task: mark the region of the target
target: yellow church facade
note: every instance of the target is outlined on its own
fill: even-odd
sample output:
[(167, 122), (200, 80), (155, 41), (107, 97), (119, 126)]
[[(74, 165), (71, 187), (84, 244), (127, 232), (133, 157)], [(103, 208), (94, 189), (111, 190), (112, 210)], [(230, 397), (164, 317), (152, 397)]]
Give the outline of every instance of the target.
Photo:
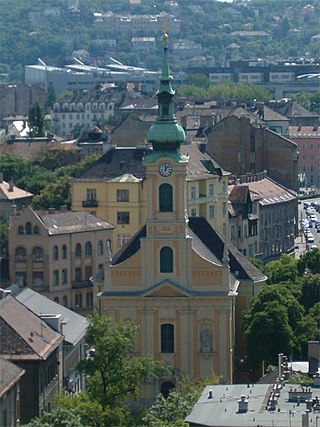
[[(220, 232), (214, 229), (200, 211), (190, 216), (188, 203), (190, 196), (190, 182), (186, 179), (192, 174), (200, 179), (216, 166), (201, 152), (184, 151), (185, 132), (175, 119), (173, 103), (174, 92), (172, 88), (167, 58), (167, 42), (165, 38), (162, 72), (158, 94), (159, 107), (157, 120), (150, 129), (147, 139), (154, 149), (141, 155), (144, 172), (143, 184), (145, 193), (145, 222), (113, 258), (109, 249), (102, 273), (93, 278), (97, 297), (97, 308), (101, 314), (106, 314), (116, 321), (123, 319), (131, 320), (137, 324), (136, 355), (150, 355), (156, 360), (164, 360), (171, 369), (171, 376), (144, 385), (142, 398), (147, 405), (160, 391), (166, 396), (168, 389), (179, 385), (179, 380), (185, 375), (204, 378), (214, 373), (221, 376), (221, 381), (232, 383), (234, 366), (238, 346), (236, 332), (239, 328), (241, 312), (267, 279), (233, 246), (227, 242), (227, 238)], [(219, 171), (221, 185), (228, 177)], [(198, 167), (194, 160), (198, 155)], [(209, 191), (209, 187), (197, 190)]]

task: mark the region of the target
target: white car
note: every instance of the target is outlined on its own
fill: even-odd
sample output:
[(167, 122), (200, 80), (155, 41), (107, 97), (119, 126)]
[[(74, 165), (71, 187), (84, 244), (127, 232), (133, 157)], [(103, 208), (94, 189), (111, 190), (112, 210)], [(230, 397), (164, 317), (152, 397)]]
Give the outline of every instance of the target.
[(316, 222), (317, 220), (317, 216), (314, 214), (313, 213), (310, 217), (310, 219), (312, 222)]
[(314, 243), (315, 240), (313, 235), (307, 235), (306, 240), (307, 243)]

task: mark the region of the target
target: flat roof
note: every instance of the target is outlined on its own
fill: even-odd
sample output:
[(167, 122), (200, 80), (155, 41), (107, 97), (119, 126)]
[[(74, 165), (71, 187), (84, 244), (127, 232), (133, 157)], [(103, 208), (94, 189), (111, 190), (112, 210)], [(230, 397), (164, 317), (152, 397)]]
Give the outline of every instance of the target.
[[(306, 405), (304, 396), (311, 394), (311, 399), (315, 399), (320, 397), (320, 388), (310, 387), (304, 387), (304, 392), (299, 385), (287, 384), (280, 389), (275, 389), (276, 386), (272, 384), (240, 384), (236, 385), (211, 385), (205, 387), (198, 401), (194, 406), (190, 415), (184, 420), (192, 426), (223, 427), (302, 427), (302, 418), (306, 411)], [(318, 411), (312, 410), (309, 414), (309, 427), (316, 427), (320, 419), (320, 406), (318, 406)], [(278, 393), (275, 409), (271, 410), (268, 402), (272, 392)], [(239, 401), (242, 395), (248, 403), (248, 410), (244, 412), (239, 411)], [(289, 401), (289, 391), (295, 391), (301, 396), (300, 404), (293, 400)], [(212, 397), (209, 399), (210, 391)]]

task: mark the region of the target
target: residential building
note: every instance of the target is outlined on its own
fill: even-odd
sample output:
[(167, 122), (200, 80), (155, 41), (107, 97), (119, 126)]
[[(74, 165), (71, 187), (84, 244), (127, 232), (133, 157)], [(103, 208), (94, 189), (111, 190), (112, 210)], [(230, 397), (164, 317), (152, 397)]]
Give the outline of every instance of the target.
[(233, 184), (229, 186), (229, 215), (230, 239), (241, 252), (246, 256), (259, 258), (266, 262), (278, 257), (284, 253), (293, 253), (295, 246), (295, 239), (298, 221), (297, 215), (298, 211), (297, 207), (298, 203), (296, 193), (285, 188), (268, 178), (266, 171), (258, 174), (248, 174), (244, 176), (236, 177)]
[(94, 153), (98, 153), (102, 155), (111, 147), (110, 137), (107, 133), (102, 131), (99, 127), (95, 125), (92, 129), (82, 133), (76, 141), (76, 145), (80, 148), (82, 156), (88, 155)]
[[(180, 377), (186, 375), (203, 378), (210, 375), (213, 369), (226, 382), (233, 382), (235, 359), (241, 355), (241, 336), (238, 332), (242, 311), (265, 282), (266, 277), (257, 269), (232, 245), (203, 218), (188, 215), (188, 197), (192, 198), (193, 190), (188, 195), (188, 168), (193, 169), (194, 176), (199, 173), (199, 192), (205, 196), (210, 187), (201, 186), (201, 178), (214, 168), (212, 160), (200, 151), (198, 158), (204, 167), (199, 171), (197, 163), (187, 151), (190, 146), (182, 146), (186, 134), (174, 115), (173, 95), (167, 56), (167, 36), (164, 36), (163, 64), (159, 90), (157, 94), (159, 106), (157, 119), (148, 132), (147, 139), (154, 149), (143, 157), (146, 213), (145, 223), (122, 249), (112, 258), (110, 251), (103, 270), (93, 280), (98, 293), (98, 306), (100, 313), (106, 313), (112, 320), (129, 319), (137, 323), (138, 329), (135, 352), (140, 356), (151, 355), (152, 359), (165, 361), (171, 369), (172, 374), (160, 380), (143, 384), (141, 398), (148, 405), (160, 391), (166, 396), (171, 388), (178, 386)], [(220, 172), (217, 179), (226, 182), (228, 174)], [(195, 190), (195, 200), (199, 197)]]
[(96, 12), (93, 14), (96, 22), (101, 22), (111, 30), (116, 33), (120, 32), (126, 34), (136, 34), (142, 31), (147, 37), (158, 33), (162, 30), (164, 25), (167, 25), (170, 29), (170, 34), (179, 34), (181, 26), (181, 20), (176, 18), (174, 16), (163, 11), (155, 15), (124, 15), (116, 14), (110, 11), (105, 13)]
[(297, 102), (290, 99), (283, 99), (277, 102), (273, 101), (269, 101), (269, 107), (276, 111), (284, 116), (288, 117), (290, 126), (315, 126), (319, 124), (319, 115), (316, 114), (309, 111)]
[(112, 100), (112, 91), (100, 87), (96, 89), (80, 91), (76, 91), (70, 96), (65, 98), (60, 102), (55, 102), (51, 114), (52, 128), (55, 134), (64, 137), (68, 137), (73, 136), (75, 132), (84, 129), (88, 130), (93, 128), (97, 124), (104, 125), (107, 120), (114, 114), (114, 103)]
[(320, 407), (319, 396), (319, 388), (309, 386), (305, 387), (295, 384), (285, 383), (279, 380), (274, 384), (247, 384), (225, 385), (209, 385), (205, 387), (191, 413), (185, 420), (190, 427), (245, 427), (268, 426), (295, 427), (308, 426), (317, 426)]
[(288, 137), (289, 118), (286, 117), (275, 111), (268, 106), (264, 104), (259, 104), (258, 102), (256, 113), (263, 121), (269, 129), (284, 136)]
[(137, 50), (142, 51), (146, 53), (149, 53), (154, 52), (155, 48), (155, 37), (132, 37), (132, 47)]
[[(319, 65), (317, 60), (303, 62), (300, 60), (295, 61), (285, 60), (275, 62), (260, 58), (245, 60), (241, 59), (237, 60), (229, 60), (231, 55), (228, 51), (226, 63), (224, 67), (211, 66), (204, 68), (200, 64), (194, 63), (189, 72), (196, 73), (205, 73), (213, 84), (217, 85), (224, 81), (229, 81), (234, 83), (245, 82), (256, 84), (264, 88), (272, 91), (273, 99), (279, 100), (282, 98), (287, 98), (303, 91), (314, 93), (319, 89), (318, 80), (315, 75), (319, 70)], [(241, 31), (233, 34), (238, 37), (267, 38), (271, 37), (269, 33), (257, 31)], [(307, 78), (314, 74), (315, 78)]]
[(33, 194), (14, 186), (12, 180), (9, 183), (3, 180), (3, 174), (4, 173), (0, 172), (0, 219), (8, 221), (10, 216), (14, 210), (18, 212), (22, 210), (32, 202)]
[(21, 303), (12, 296), (8, 295), (0, 300), (0, 358), (9, 361), (13, 363), (25, 371), (20, 383), (20, 401), (21, 405), (20, 420), (21, 424), (26, 424), (33, 418), (39, 416), (45, 411), (50, 411), (54, 399), (62, 389), (61, 363), (62, 359), (61, 347), (63, 339), (63, 335), (53, 329), (41, 318), (37, 316)]
[(21, 377), (24, 375), (25, 371), (14, 364), (6, 360), (0, 359), (0, 425), (6, 427), (20, 427), (20, 385)]
[(234, 113), (225, 118), (215, 125), (210, 127), (206, 130), (207, 138), (206, 151), (225, 169), (236, 175), (244, 175), (247, 173), (258, 173), (267, 170), (268, 176), (285, 187), (297, 191), (298, 189), (298, 159), (297, 144), (266, 127), (258, 117), (252, 114), (243, 112), (239, 114)]
[[(146, 170), (143, 159), (151, 153), (151, 149), (145, 145), (136, 147), (116, 147), (111, 149), (101, 158), (78, 177), (72, 181), (72, 210), (80, 210), (84, 208), (89, 212), (94, 209), (97, 216), (115, 225), (114, 244), (114, 254), (118, 251), (139, 229), (146, 221), (148, 214), (146, 200), (147, 195), (146, 176)], [(228, 224), (227, 199), (228, 172), (224, 171), (203, 149), (202, 145), (195, 144), (181, 145), (180, 150), (182, 154), (189, 155), (190, 161), (186, 167), (187, 201), (187, 208), (189, 216), (204, 216), (222, 235), (227, 236)], [(93, 191), (96, 195), (94, 208), (88, 198)]]
[(296, 143), (299, 151), (298, 169), (300, 185), (303, 187), (316, 187), (320, 190), (320, 126), (317, 125), (313, 126), (303, 126), (289, 126), (289, 136), (292, 141)]
[[(12, 283), (32, 289), (62, 305), (80, 313), (87, 314), (92, 312), (94, 295), (90, 278), (102, 267), (105, 257), (107, 242), (112, 245), (112, 232), (114, 227), (108, 223), (87, 212), (56, 211), (52, 209), (46, 212), (34, 211), (29, 205), (25, 210), (14, 216), (9, 227), (9, 270)], [(95, 205), (95, 194), (91, 192), (89, 198), (90, 204)]]
[(34, 102), (38, 100), (43, 106), (47, 98), (47, 94), (44, 89), (39, 86), (35, 85), (32, 86), (22, 82), (14, 85), (13, 84), (3, 85), (0, 86), (0, 121), (2, 121), (4, 117), (11, 116), (25, 115), (28, 113), (29, 109)]
[[(67, 393), (78, 393), (85, 390), (85, 377), (74, 369), (77, 363), (86, 358), (85, 343), (85, 335), (88, 324), (87, 319), (74, 311), (54, 302), (29, 288), (28, 289), (19, 287), (13, 284), (9, 289), (15, 298), (35, 314), (43, 319), (55, 330), (61, 325), (61, 331), (56, 331), (62, 333), (64, 337), (62, 347), (62, 369), (63, 387)], [(55, 322), (56, 316), (59, 316), (59, 322)]]

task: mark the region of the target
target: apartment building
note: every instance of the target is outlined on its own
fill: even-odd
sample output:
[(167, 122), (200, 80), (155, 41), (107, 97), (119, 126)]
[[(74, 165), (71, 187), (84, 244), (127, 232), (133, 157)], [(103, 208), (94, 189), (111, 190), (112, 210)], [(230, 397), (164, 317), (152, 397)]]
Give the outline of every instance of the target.
[(94, 302), (94, 297), (90, 277), (98, 272), (104, 263), (107, 244), (112, 247), (112, 232), (114, 227), (108, 223), (86, 212), (57, 211), (53, 209), (45, 212), (34, 211), (29, 205), (25, 210), (13, 216), (9, 229), (9, 269), (11, 282), (23, 287), (28, 287), (64, 306), (83, 314), (91, 313)]

